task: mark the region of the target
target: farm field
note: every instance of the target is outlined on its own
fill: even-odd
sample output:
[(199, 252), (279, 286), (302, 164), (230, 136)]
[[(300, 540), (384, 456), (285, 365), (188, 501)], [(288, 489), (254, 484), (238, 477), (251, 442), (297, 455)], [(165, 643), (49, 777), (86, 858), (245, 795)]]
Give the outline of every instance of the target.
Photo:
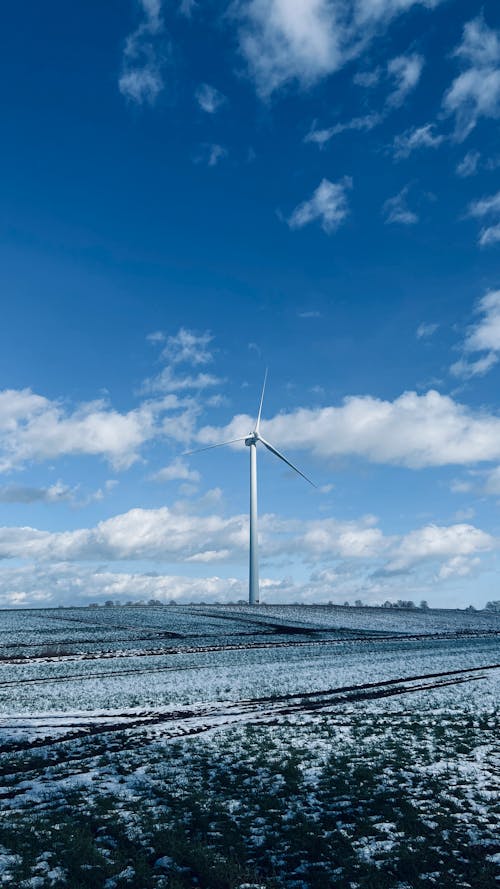
[(172, 605), (0, 611), (0, 726), (1, 764), (0, 886), (130, 889), (205, 887), (209, 889), (329, 887), (498, 887), (500, 856), (498, 701), (500, 669), (500, 615), (486, 612), (407, 611), (329, 606), (180, 606)]

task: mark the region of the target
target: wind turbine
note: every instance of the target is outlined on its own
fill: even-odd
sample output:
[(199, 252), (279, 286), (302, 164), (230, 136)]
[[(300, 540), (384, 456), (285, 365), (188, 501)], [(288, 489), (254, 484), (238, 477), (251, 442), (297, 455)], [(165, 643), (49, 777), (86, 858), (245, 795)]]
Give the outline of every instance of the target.
[(264, 447), (281, 460), (314, 487), (318, 487), (309, 478), (271, 444), (260, 435), (260, 428), (262, 409), (267, 379), (267, 369), (266, 371), (254, 430), (245, 436), (185, 453), (186, 456), (243, 441), (249, 449), (250, 459), (250, 492), (249, 557), (249, 605), (259, 604), (259, 573), (258, 540), (257, 483), (257, 444), (261, 443)]

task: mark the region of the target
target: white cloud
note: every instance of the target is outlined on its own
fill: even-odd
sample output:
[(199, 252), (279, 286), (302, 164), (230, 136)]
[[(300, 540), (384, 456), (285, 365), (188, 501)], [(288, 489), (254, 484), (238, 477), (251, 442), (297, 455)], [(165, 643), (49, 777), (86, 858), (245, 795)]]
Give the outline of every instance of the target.
[(154, 331), (147, 335), (146, 338), (147, 341), (154, 345), (164, 342), (166, 338), (165, 335), (162, 331)]
[(373, 521), (371, 517), (360, 522), (339, 522), (333, 519), (327, 519), (310, 522), (306, 531), (296, 542), (297, 549), (306, 553), (313, 559), (336, 556), (340, 558), (348, 559), (381, 557), (390, 543), (379, 528), (372, 527)]
[[(0, 605), (79, 604), (94, 600), (140, 598), (200, 600), (247, 598), (247, 578), (190, 577), (150, 572), (137, 574), (87, 566), (85, 562), (119, 561), (182, 562), (197, 565), (235, 561), (246, 564), (248, 529), (246, 517), (197, 516), (164, 508), (160, 510), (134, 510), (100, 523), (94, 528), (61, 533), (40, 531), (30, 528), (0, 528), (0, 556), (6, 560), (22, 558), (26, 565), (12, 568), (6, 561), (0, 573)], [(280, 597), (284, 600), (333, 598), (341, 592), (362, 590), (372, 599), (385, 599), (396, 574), (406, 573), (405, 590), (411, 587), (412, 575), (421, 590), (426, 577), (444, 580), (454, 575), (464, 576), (479, 565), (479, 556), (498, 548), (498, 540), (470, 524), (443, 526), (428, 525), (401, 536), (385, 537), (371, 515), (355, 521), (340, 521), (333, 518), (304, 522), (268, 515), (262, 517), (261, 551), (264, 562), (278, 564), (286, 558), (288, 571), (291, 556), (315, 565), (310, 580), (296, 584), (289, 577), (278, 580), (262, 577), (262, 591), (266, 598)]]
[(215, 143), (213, 143), (206, 147), (208, 147), (207, 163), (209, 167), (216, 166), (219, 162), (221, 160), (228, 156), (228, 152), (225, 147)]
[(479, 241), (480, 246), (490, 246), (496, 244), (500, 242), (500, 223), (496, 223), (495, 225), (487, 226), (480, 232)]
[(191, 469), (183, 459), (178, 458), (154, 474), (153, 479), (157, 481), (164, 482), (181, 480), (194, 483), (198, 483), (201, 478), (200, 473), (196, 470)]
[(440, 575), (443, 579), (454, 574), (465, 575), (472, 568), (468, 558), (478, 552), (490, 551), (498, 545), (496, 540), (489, 534), (469, 524), (458, 524), (450, 526), (429, 525), (411, 532), (404, 537), (395, 548), (388, 565), (388, 570), (404, 570), (424, 561), (442, 561)]
[(454, 479), (450, 484), (450, 491), (455, 494), (469, 493), (473, 490), (473, 486), (472, 482), (462, 479)]
[(157, 375), (144, 381), (141, 391), (148, 392), (162, 392), (166, 393), (179, 392), (185, 392), (190, 390), (201, 391), (220, 384), (222, 380), (214, 375), (206, 373), (190, 374), (179, 375), (173, 372), (171, 367), (167, 366)]
[(395, 158), (406, 158), (414, 151), (423, 148), (436, 148), (440, 146), (444, 140), (445, 136), (438, 134), (434, 134), (434, 124), (428, 124), (408, 130), (395, 138), (393, 148)]
[(159, 68), (151, 65), (138, 69), (134, 68), (130, 69), (125, 69), (119, 79), (119, 88), (121, 93), (127, 98), (139, 104), (143, 104), (147, 103), (153, 105), (163, 88), (163, 80)]
[(193, 157), (193, 162), (197, 164), (205, 164), (209, 167), (215, 167), (222, 160), (228, 156), (228, 150), (222, 145), (215, 143), (201, 143)]
[[(280, 414), (263, 423), (263, 435), (278, 447), (285, 441), (289, 450), (303, 450), (318, 458), (329, 460), (341, 456), (361, 457), (376, 463), (399, 465), (415, 468), (450, 465), (467, 465), (482, 461), (500, 460), (500, 416), (484, 411), (475, 411), (446, 395), (431, 390), (422, 395), (415, 392), (405, 392), (393, 401), (389, 401), (368, 396), (352, 396), (345, 399), (341, 405), (310, 409), (300, 408), (288, 413)], [(200, 430), (197, 437), (201, 444), (210, 444), (244, 435), (248, 432), (254, 418), (238, 414), (225, 428), (205, 427)]]
[(161, 13), (162, 0), (139, 0), (139, 3), (143, 10), (148, 23), (150, 26), (156, 29), (161, 29), (162, 26)]
[(384, 204), (383, 209), (386, 219), (386, 224), (390, 224), (394, 223), (406, 225), (416, 224), (419, 220), (418, 215), (407, 206), (407, 197), (409, 189), (407, 185), (395, 196), (387, 200)]
[[(468, 473), (468, 478), (460, 478), (454, 479), (450, 485), (450, 491), (455, 494), (471, 494), (475, 497), (492, 496), (498, 497), (500, 494), (500, 466), (496, 466), (492, 469), (471, 469)], [(465, 516), (467, 510), (463, 510), (464, 517), (469, 518), (474, 515), (474, 508), (469, 508), (470, 515)]]
[(296, 207), (289, 218), (288, 223), (291, 229), (299, 229), (314, 221), (319, 220), (324, 231), (329, 234), (336, 230), (346, 218), (349, 211), (347, 197), (347, 190), (352, 187), (352, 181), (349, 177), (345, 177), (336, 183), (323, 179), (311, 198)]
[[(68, 564), (44, 564), (3, 570), (0, 574), (0, 607), (71, 605), (82, 605), (109, 600), (127, 602), (154, 598), (166, 602), (174, 600), (185, 603), (190, 602), (234, 601), (248, 596), (247, 583), (240, 578), (228, 578), (216, 576), (209, 576), (194, 578), (184, 575), (158, 574), (153, 572), (139, 573), (112, 571)], [(272, 586), (272, 581), (266, 582)]]
[(459, 141), (463, 141), (475, 127), (481, 117), (496, 119), (500, 118), (500, 33), (489, 28), (481, 15), (464, 25), (462, 42), (454, 54), (465, 64), (465, 69), (453, 82), (443, 98), (443, 107), (446, 114), (455, 116), (455, 138)]
[[(0, 558), (31, 560), (42, 562), (130, 561), (147, 559), (153, 562), (207, 562), (246, 561), (248, 541), (248, 521), (246, 516), (197, 515), (179, 506), (175, 509), (134, 509), (99, 523), (95, 527), (63, 532), (50, 532), (28, 527), (0, 527)], [(442, 560), (492, 549), (498, 544), (494, 538), (471, 525), (438, 526), (430, 525), (401, 536), (385, 536), (372, 515), (349, 521), (328, 518), (306, 521), (283, 519), (275, 515), (263, 515), (261, 519), (261, 551), (264, 560), (293, 555), (307, 561), (330, 560), (367, 560), (372, 563), (387, 560), (387, 571), (405, 569), (429, 560)]]
[(456, 166), (456, 174), (462, 178), (466, 178), (476, 174), (481, 156), (478, 151), (468, 151), (461, 162)]
[[(147, 379), (142, 384), (141, 391), (149, 393), (154, 392), (170, 393), (194, 390), (199, 392), (222, 383), (221, 379), (212, 374), (204, 372), (195, 373), (179, 372), (179, 366), (183, 364), (198, 367), (206, 365), (212, 362), (214, 358), (210, 345), (213, 340), (213, 335), (208, 331), (199, 332), (185, 328), (180, 328), (176, 334), (167, 336), (161, 331), (157, 331), (148, 336), (148, 340), (154, 344), (160, 343), (164, 344), (160, 357), (161, 361), (166, 362), (166, 366), (155, 376)], [(193, 402), (185, 399), (181, 406), (186, 407), (192, 413)]]
[(437, 323), (421, 322), (418, 326), (416, 331), (416, 335), (417, 339), (429, 338), (435, 333), (439, 326)]
[(469, 214), (474, 217), (479, 218), (490, 216), (500, 215), (500, 190), (495, 194), (478, 200), (473, 202), (469, 205)]
[(483, 316), (480, 319), (469, 332), (464, 345), (466, 351), (471, 351), (490, 350), (500, 351), (500, 290), (488, 292), (483, 298), (479, 300), (476, 311)]
[(500, 466), (494, 467), (494, 469), (487, 473), (486, 479), (484, 485), (483, 492), (487, 494), (496, 496), (500, 495)]
[(481, 561), (479, 557), (474, 557), (456, 556), (451, 558), (440, 567), (438, 575), (439, 579), (444, 580), (450, 577), (464, 577), (469, 575), (479, 567)]
[(468, 210), (468, 214), (474, 218), (485, 219), (490, 219), (493, 223), (482, 228), (480, 232), (478, 241), (480, 246), (488, 246), (496, 244), (500, 241), (500, 191), (495, 194), (472, 202), (469, 206)]
[(455, 520), (460, 522), (469, 520), (475, 517), (475, 510), (472, 506), (467, 508), (457, 510), (454, 516)]
[(479, 16), (465, 24), (463, 31), (463, 41), (456, 49), (455, 55), (475, 67), (488, 67), (500, 63), (500, 36), (498, 32), (490, 29), (484, 20), (483, 16)]
[(377, 32), (387, 26), (391, 19), (416, 5), (435, 7), (440, 0), (353, 0), (348, 5), (342, 0), (241, 0), (235, 7), (240, 20), (240, 48), (260, 95), (265, 98), (284, 85), (295, 81), (305, 88), (340, 69), (350, 60), (358, 57)]
[(391, 60), (388, 65), (388, 73), (396, 82), (396, 86), (387, 99), (387, 103), (389, 107), (400, 107), (405, 101), (408, 96), (415, 88), (419, 82), (424, 64), (424, 60), (422, 56), (416, 53), (408, 55), (401, 55)]
[(123, 56), (122, 72), (119, 79), (119, 90), (128, 99), (138, 104), (149, 104), (153, 105), (164, 87), (163, 73), (167, 52), (167, 46), (164, 35), (164, 26), (161, 14), (161, 0), (138, 0), (143, 14), (143, 19), (137, 28), (126, 40)]
[(497, 363), (498, 359), (495, 353), (489, 351), (489, 353), (477, 359), (472, 361), (462, 358), (452, 364), (450, 368), (451, 373), (455, 376), (469, 379), (475, 376), (482, 376), (489, 372), (492, 368)]
[(486, 159), (484, 162), (484, 168), (488, 171), (493, 171), (497, 170), (500, 166), (500, 155), (496, 155)]
[(172, 364), (188, 363), (195, 366), (206, 364), (213, 361), (213, 354), (209, 348), (210, 344), (213, 340), (213, 336), (208, 330), (200, 333), (186, 328), (180, 328), (177, 334), (168, 336), (162, 354), (162, 359)]
[[(489, 292), (477, 302), (475, 312), (480, 316), (478, 321), (471, 326), (462, 345), (464, 356), (452, 365), (451, 371), (454, 375), (468, 378), (478, 375), (484, 375), (498, 362), (500, 355), (500, 290)], [(469, 356), (479, 352), (485, 353), (478, 358), (470, 360)]]
[(197, 89), (195, 93), (195, 97), (201, 109), (207, 113), (213, 114), (219, 110), (227, 101), (226, 97), (218, 90), (214, 87), (206, 83), (202, 83)]
[(455, 136), (459, 141), (463, 141), (475, 127), (480, 117), (490, 117), (496, 119), (500, 118), (500, 69), (484, 72), (474, 69), (470, 69), (457, 78), (444, 98), (444, 105), (446, 112), (456, 114), (456, 123)]
[(191, 556), (187, 559), (188, 562), (203, 563), (207, 563), (219, 561), (225, 561), (229, 556), (231, 551), (227, 550), (211, 550)]
[(219, 407), (228, 405), (229, 401), (226, 396), (225, 396), (220, 393), (219, 393), (206, 397), (205, 402), (207, 407)]
[(237, 516), (227, 519), (214, 515), (200, 516), (164, 507), (159, 509), (132, 509), (125, 513), (103, 521), (93, 528), (61, 532), (49, 532), (27, 527), (21, 528), (12, 527), (0, 528), (0, 559), (16, 558), (55, 561), (137, 560), (147, 559), (157, 561), (183, 561), (192, 556), (216, 550), (227, 550), (234, 555), (241, 555), (245, 550), (247, 538), (247, 516)]
[(240, 47), (261, 95), (267, 96), (288, 81), (297, 80), (303, 84), (308, 85), (340, 68), (344, 61), (336, 19), (335, 6), (326, 0), (302, 0), (292, 3), (281, 0), (248, 0), (239, 5), (239, 11), (243, 22), (240, 33)]
[[(167, 562), (246, 561), (248, 542), (248, 520), (246, 515), (225, 518), (219, 515), (196, 515), (180, 504), (176, 509), (135, 509), (101, 522), (96, 527), (66, 532), (47, 532), (28, 527), (0, 527), (0, 559), (18, 559), (57, 562), (144, 560)], [(314, 561), (318, 558), (364, 559), (380, 556), (387, 548), (390, 542), (375, 525), (376, 520), (370, 516), (357, 521), (342, 521), (327, 519), (305, 522), (283, 519), (273, 515), (262, 515), (260, 522), (261, 549), (263, 558), (291, 555)]]
[(373, 88), (380, 82), (382, 71), (380, 66), (371, 71), (365, 71), (357, 72), (352, 79), (355, 84), (365, 88)]
[(52, 503), (57, 503), (70, 501), (74, 501), (77, 494), (78, 488), (65, 485), (60, 480), (55, 483), (45, 488), (31, 486), (15, 485), (8, 485), (0, 486), (0, 503), (20, 503), (29, 504), (37, 502)]
[[(173, 393), (145, 400), (132, 410), (121, 413), (102, 399), (70, 407), (61, 400), (51, 400), (26, 390), (0, 390), (0, 473), (31, 464), (68, 456), (84, 455), (101, 457), (118, 469), (126, 469), (139, 459), (144, 445), (157, 438), (170, 438), (175, 441), (188, 441), (193, 436), (201, 407), (198, 400), (190, 396), (180, 397)], [(201, 389), (216, 382), (207, 375), (200, 375), (171, 378), (165, 389)], [(64, 496), (65, 487), (55, 485), (36, 493), (33, 488), (31, 496), (36, 499), (51, 497), (55, 500)], [(156, 380), (156, 388), (150, 380), (149, 390), (160, 389), (162, 380)], [(96, 499), (97, 493), (88, 496)]]
[(361, 117), (353, 118), (346, 122), (336, 124), (328, 128), (316, 129), (314, 125), (304, 139), (305, 142), (311, 142), (317, 144), (322, 147), (335, 136), (347, 131), (369, 131), (375, 127), (383, 120), (383, 115), (376, 113), (371, 113)]
[[(174, 600), (180, 603), (248, 600), (248, 583), (246, 577), (222, 577), (216, 574), (194, 577), (153, 572), (141, 573), (105, 569), (82, 565), (45, 563), (38, 565), (24, 565), (20, 567), (5, 567), (0, 573), (0, 607), (42, 607), (58, 605), (86, 605), (110, 600), (122, 602), (155, 599), (167, 602)], [(401, 577), (397, 574), (386, 574), (381, 580), (365, 570), (361, 561), (356, 564), (351, 561), (347, 567), (314, 568), (308, 579), (298, 581), (289, 576), (269, 577), (266, 572), (261, 578), (261, 599), (276, 603), (333, 601), (343, 603), (346, 598), (352, 601), (360, 597), (365, 603), (380, 603), (388, 598), (396, 600), (401, 597)], [(425, 591), (431, 605), (443, 605), (449, 607), (464, 607), (475, 597), (473, 592), (465, 591), (458, 595), (455, 583), (450, 598), (444, 583), (436, 584), (435, 574), (425, 580), (420, 573), (405, 576), (405, 598), (420, 599)], [(470, 561), (475, 557), (464, 557)]]
[(193, 11), (197, 9), (198, 5), (197, 0), (181, 0), (179, 7), (179, 12), (187, 18), (191, 18)]
[(73, 410), (66, 409), (63, 403), (45, 398), (27, 390), (0, 390), (0, 471), (5, 471), (33, 461), (37, 462), (65, 455), (92, 455), (104, 457), (118, 468), (126, 468), (138, 459), (140, 447), (157, 434), (159, 416), (166, 411), (177, 408), (176, 401), (163, 399), (143, 402), (139, 407), (125, 413), (120, 413), (101, 400), (80, 404)]
[[(352, 118), (347, 121), (338, 123), (326, 128), (317, 129), (315, 121), (309, 133), (305, 136), (304, 141), (315, 143), (322, 149), (332, 138), (345, 132), (354, 131), (370, 131), (384, 121), (390, 111), (402, 105), (409, 94), (416, 86), (419, 81), (424, 62), (424, 58), (417, 54), (403, 55), (391, 60), (387, 67), (388, 76), (395, 84), (386, 101), (386, 105), (382, 112), (371, 112), (365, 115)], [(354, 81), (363, 85), (374, 86), (380, 79), (380, 69), (367, 75), (356, 75)]]
[(195, 433), (197, 421), (201, 410), (201, 405), (198, 399), (190, 397), (182, 399), (184, 407), (181, 411), (176, 414), (168, 414), (163, 417), (161, 423), (161, 432), (164, 437), (185, 446), (191, 442)]

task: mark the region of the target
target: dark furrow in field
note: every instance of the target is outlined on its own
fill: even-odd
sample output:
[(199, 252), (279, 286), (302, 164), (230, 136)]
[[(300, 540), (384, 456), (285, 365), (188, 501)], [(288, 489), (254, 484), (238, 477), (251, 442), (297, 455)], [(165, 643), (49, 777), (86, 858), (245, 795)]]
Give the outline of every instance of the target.
[[(99, 640), (94, 637), (62, 640), (50, 639), (44, 642), (29, 642), (4, 643), (0, 644), (0, 650), (17, 649), (31, 649), (56, 648), (61, 649), (81, 645), (105, 643), (130, 643), (159, 640), (163, 638), (168, 639), (180, 639), (187, 640), (201, 638), (209, 638), (213, 637), (220, 638), (221, 632), (195, 632), (185, 633), (170, 631), (161, 631), (153, 629), (145, 635), (134, 635), (147, 630), (139, 628), (130, 632), (129, 637)], [(40, 658), (50, 660), (55, 658), (88, 656), (93, 657), (109, 656), (113, 654), (113, 649), (107, 649), (100, 652), (78, 654), (74, 652), (63, 652), (41, 655), (0, 655), (0, 662), (14, 662)], [(246, 632), (240, 631), (236, 634), (229, 634), (243, 637), (256, 635), (253, 630)], [(266, 632), (265, 627), (259, 635), (265, 636), (272, 634)], [(112, 624), (108, 629), (114, 630)], [(327, 630), (326, 632), (336, 632)]]
[(71, 674), (67, 674), (60, 676), (33, 677), (0, 682), (0, 690), (5, 688), (17, 687), (24, 684), (57, 683), (72, 681), (72, 680), (79, 681), (115, 677), (117, 678), (145, 674), (151, 674), (174, 671), (176, 672), (194, 669), (200, 669), (203, 665), (198, 666), (194, 665), (184, 666), (175, 665), (164, 667), (154, 667), (109, 671), (105, 671), (93, 673)]
[[(137, 624), (116, 623), (105, 621), (96, 620), (95, 618), (85, 617), (79, 617), (50, 614), (46, 613), (47, 620), (59, 621), (66, 623), (76, 623), (98, 627), (101, 629), (114, 629), (129, 630), (139, 632), (145, 628), (137, 627)], [(156, 630), (161, 631), (165, 630), (165, 627), (148, 627), (152, 631)]]
[[(205, 664), (191, 664), (184, 666), (178, 665), (163, 667), (141, 667), (131, 670), (103, 670), (98, 673), (66, 673), (61, 676), (34, 676), (24, 679), (10, 679), (4, 682), (0, 682), (0, 690), (4, 688), (17, 688), (21, 685), (35, 685), (39, 684), (84, 681), (95, 679), (119, 679), (126, 676), (139, 676), (146, 674), (177, 672), (188, 670), (198, 670), (207, 668)], [(441, 676), (453, 676), (459, 673), (463, 673), (465, 668), (459, 670), (448, 670), (437, 673), (426, 673), (420, 676), (401, 677), (396, 679), (388, 679), (381, 682), (374, 682), (361, 686), (356, 685), (322, 691), (305, 692), (299, 696), (306, 698), (332, 694), (333, 691), (352, 691), (356, 688), (376, 688), (383, 685), (391, 685), (401, 682), (413, 681), (419, 679), (434, 679)], [(284, 695), (271, 695), (267, 697), (258, 698), (260, 702), (288, 700), (297, 697), (295, 693)], [(500, 664), (492, 664), (485, 667), (467, 667), (467, 673), (479, 670), (497, 670)]]
[[(261, 721), (274, 717), (281, 717), (296, 713), (323, 710), (329, 707), (427, 690), (474, 681), (485, 678), (481, 672), (490, 669), (498, 669), (500, 665), (490, 665), (485, 667), (451, 671), (441, 674), (434, 674), (434, 678), (442, 676), (437, 682), (420, 682), (428, 676), (389, 680), (378, 683), (367, 683), (357, 686), (342, 687), (318, 693), (288, 695), (275, 699), (264, 698), (219, 705), (214, 704), (204, 709), (194, 710), (180, 710), (167, 713), (152, 712), (126, 719), (118, 723), (89, 723), (62, 736), (50, 738), (44, 737), (0, 746), (0, 753), (13, 754), (100, 735), (153, 727), (172, 723), (173, 738), (243, 721)], [(196, 720), (197, 726), (189, 725), (189, 720)], [(203, 727), (198, 726), (199, 720), (203, 720)]]
[(413, 682), (444, 677), (449, 677), (489, 670), (500, 669), (500, 663), (474, 667), (466, 667), (447, 671), (443, 671), (389, 679), (376, 682), (350, 686), (345, 686), (327, 690), (323, 690), (293, 694), (277, 695), (259, 698), (259, 703), (264, 703), (270, 701), (288, 700), (291, 698), (312, 698), (330, 695), (333, 693), (348, 692), (396, 685), (405, 682)]
[[(307, 625), (283, 624), (276, 620), (238, 613), (234, 614), (216, 614), (209, 612), (196, 611), (196, 615), (217, 621), (228, 620), (232, 622), (263, 626), (276, 633), (302, 633), (306, 634), (318, 632), (316, 628)], [(62, 614), (47, 614), (47, 619), (64, 622), (80, 623), (104, 628), (111, 627), (118, 629), (127, 629), (136, 630), (138, 626), (124, 623), (112, 623), (98, 619), (99, 612), (92, 616), (88, 614), (84, 617), (69, 616)], [(161, 631), (165, 628), (161, 627), (151, 627), (148, 629)]]
[[(321, 627), (304, 624), (283, 623), (263, 616), (235, 614), (219, 614), (216, 619), (223, 620), (228, 620), (232, 622), (267, 628), (272, 633), (284, 635), (314, 635), (322, 631)], [(203, 617), (213, 618), (211, 612), (197, 612)], [(380, 631), (375, 630), (367, 632), (373, 632), (376, 636)]]
[[(244, 699), (239, 703), (263, 703), (292, 700), (296, 698), (306, 699), (330, 695), (339, 692), (348, 692), (360, 689), (367, 689), (393, 685), (403, 682), (410, 682), (427, 679), (436, 678), (496, 669), (500, 668), (500, 664), (495, 664), (422, 674), (415, 676), (401, 677), (370, 683), (309, 692), (289, 693), (282, 695), (263, 696), (257, 699)], [(105, 678), (119, 678), (124, 676), (187, 670), (205, 668), (206, 665), (192, 665), (180, 666), (173, 666), (154, 668), (143, 668), (131, 670), (115, 671), (103, 671), (99, 673), (85, 674), (67, 674), (62, 676), (48, 677), (36, 677), (7, 681), (0, 684), (0, 688), (16, 687), (21, 684), (26, 683), (30, 684), (35, 683), (76, 681)], [(0, 726), (2, 721), (0, 716)]]
[[(0, 656), (0, 663), (21, 665), (33, 663), (46, 663), (68, 661), (81, 661), (136, 657), (152, 657), (182, 654), (211, 653), (257, 649), (336, 645), (355, 643), (366, 644), (381, 644), (389, 642), (438, 641), (500, 637), (500, 630), (479, 630), (418, 634), (398, 634), (370, 636), (368, 631), (361, 636), (351, 636), (347, 630), (344, 637), (338, 638), (343, 629), (318, 631), (325, 635), (330, 631), (335, 638), (278, 641), (273, 639), (260, 642), (246, 642), (215, 645), (165, 647), (160, 649), (128, 650), (116, 651), (110, 650), (95, 652), (24, 656)], [(149, 640), (156, 637), (145, 637), (144, 641)], [(141, 639), (125, 640), (135, 642)], [(52, 643), (61, 646), (66, 643)]]

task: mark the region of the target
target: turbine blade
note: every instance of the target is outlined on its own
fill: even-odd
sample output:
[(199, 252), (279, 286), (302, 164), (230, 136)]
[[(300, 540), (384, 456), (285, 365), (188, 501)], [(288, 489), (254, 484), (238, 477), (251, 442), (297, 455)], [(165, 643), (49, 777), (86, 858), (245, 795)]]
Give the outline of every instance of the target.
[(244, 441), (247, 436), (246, 436), (224, 442), (201, 448), (181, 453), (181, 456), (187, 456), (200, 453), (212, 449), (229, 445), (236, 442)]
[(316, 489), (317, 485), (302, 472), (282, 454), (268, 442), (259, 435), (259, 441), (272, 453), (284, 462), (291, 468), (301, 476)]
[(266, 368), (261, 396), (260, 402), (257, 419), (255, 428), (255, 432), (259, 432), (261, 417), (263, 402), (266, 384), (267, 379), (268, 369)]

